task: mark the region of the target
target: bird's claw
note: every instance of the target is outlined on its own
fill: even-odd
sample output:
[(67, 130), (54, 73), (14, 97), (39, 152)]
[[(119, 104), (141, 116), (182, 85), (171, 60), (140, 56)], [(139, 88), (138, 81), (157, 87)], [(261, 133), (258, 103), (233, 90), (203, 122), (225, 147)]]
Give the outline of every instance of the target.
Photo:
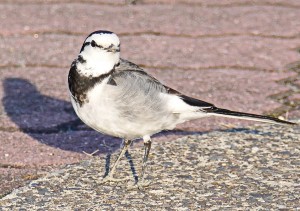
[(129, 190), (136, 189), (142, 190), (143, 189), (146, 187), (147, 187), (152, 183), (149, 181), (145, 182), (147, 181), (140, 181), (142, 182), (137, 182), (133, 185), (128, 186), (128, 188)]

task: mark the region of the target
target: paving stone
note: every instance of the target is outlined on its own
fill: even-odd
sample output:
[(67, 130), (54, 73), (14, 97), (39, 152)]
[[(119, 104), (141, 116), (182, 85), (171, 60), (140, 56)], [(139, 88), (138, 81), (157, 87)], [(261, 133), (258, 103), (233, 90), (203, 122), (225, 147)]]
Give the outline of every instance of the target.
[[(173, 66), (182, 68), (184, 67), (197, 69), (215, 67), (233, 67), (250, 69), (283, 70), (287, 64), (299, 60), (299, 54), (295, 51), (286, 50), (295, 47), (300, 41), (300, 40), (286, 41), (282, 40), (241, 37), (212, 38), (196, 39), (178, 38), (174, 39), (166, 37), (142, 36), (139, 40), (134, 37), (128, 37), (128, 40), (122, 39), (123, 52), (122, 54), (125, 58), (129, 58), (134, 61), (141, 61), (142, 64), (154, 66)], [(157, 52), (163, 52), (162, 54), (158, 54)], [(141, 50), (143, 54), (139, 53)]]
[[(88, 149), (83, 147), (88, 145), (87, 140), (93, 140), (93, 144), (89, 144), (89, 147), (97, 146), (99, 143), (95, 137), (93, 137), (94, 133), (89, 132), (85, 131), (85, 135), (90, 134), (86, 138), (79, 134), (84, 132), (72, 133), (35, 134), (28, 134), (21, 132), (16, 132), (12, 133), (3, 131), (1, 131), (0, 162), (2, 164), (11, 165), (12, 167), (17, 165), (24, 166), (32, 166), (30, 167), (38, 166), (57, 165), (67, 163), (78, 162), (80, 158), (84, 157), (83, 151), (88, 151), (86, 152), (91, 153)], [(76, 152), (74, 149), (76, 146), (78, 150)], [(78, 152), (80, 152), (80, 156), (75, 154)], [(77, 137), (75, 135), (76, 133)]]
[(300, 2), (296, 0), (221, 0), (223, 1), (215, 0), (141, 0), (143, 1), (138, 1), (136, 2), (145, 3), (169, 3), (167, 4), (173, 3), (194, 5), (209, 6), (214, 6), (218, 7), (225, 6), (248, 6), (254, 5), (252, 6), (261, 5), (271, 5), (291, 7), (294, 6), (300, 6)]
[[(176, 38), (161, 36), (146, 35), (144, 36), (137, 36), (121, 37), (122, 49), (121, 56), (136, 63), (159, 68), (173, 67), (198, 69), (205, 68), (207, 69), (217, 67), (217, 68), (228, 67), (247, 69), (264, 69), (272, 71), (283, 70), (287, 64), (300, 60), (299, 52), (289, 50), (296, 47), (300, 43), (300, 39), (287, 40), (275, 39), (265, 39), (250, 37), (242, 37), (208, 38), (201, 39), (187, 38)], [(73, 60), (77, 57), (85, 36), (49, 35), (41, 35), (37, 39), (30, 35), (18, 37), (3, 37), (0, 46), (0, 65), (43, 66), (62, 66), (68, 68)]]
[(9, 0), (0, 0), (0, 3), (8, 3), (12, 4), (21, 3), (28, 3), (32, 4), (37, 3), (37, 4), (62, 3), (79, 3), (107, 5), (128, 5), (129, 3), (134, 4), (187, 4), (191, 5), (210, 6), (215, 6), (219, 7), (226, 6), (236, 6), (259, 5), (271, 5), (284, 7), (284, 6), (288, 7), (295, 6), (300, 6), (299, 1), (295, 0), (225, 0), (221, 1), (215, 0), (113, 0), (115, 1), (107, 0), (14, 0), (13, 2)]
[(289, 112), (289, 116), (292, 116), (294, 118), (300, 118), (300, 110), (298, 109), (296, 110), (292, 110), (294, 111)]
[(293, 101), (299, 101), (300, 99), (300, 94), (294, 94), (290, 96), (289, 99)]
[[(297, 74), (284, 72), (278, 73), (270, 73), (262, 71), (255, 71), (255, 75), (252, 70), (236, 70), (227, 68), (227, 69), (201, 70), (197, 71), (193, 70), (158, 70), (152, 69), (148, 72), (153, 74), (157, 78), (161, 80), (166, 84), (183, 93), (209, 102), (213, 102), (216, 106), (231, 108), (236, 110), (245, 109), (249, 112), (254, 112), (260, 110), (265, 113), (267, 109), (272, 109), (279, 105), (276, 102), (268, 97), (269, 96), (276, 92), (280, 93), (286, 91), (287, 87), (275, 82), (290, 76), (294, 76)], [(269, 105), (262, 105), (266, 103)]]
[(131, 1), (127, 0), (113, 0), (115, 1), (107, 0), (16, 0), (12, 1), (8, 0), (0, 0), (0, 3), (13, 4), (51, 4), (70, 3), (80, 3), (95, 4), (99, 4), (104, 5), (102, 4), (113, 5), (125, 5)]
[(299, 22), (300, 16), (298, 7), (252, 6), (234, 7), (200, 7), (193, 5), (153, 5), (119, 6), (73, 3), (60, 3), (56, 4), (0, 4), (1, 16), (0, 14), (1, 25), (0, 34), (5, 35), (47, 33), (74, 34), (86, 35), (93, 31), (101, 29), (108, 29), (120, 34), (126, 35), (154, 33), (159, 34), (164, 34), (172, 36), (215, 36), (238, 35), (248, 35), (262, 37), (279, 37), (288, 38), (299, 37), (299, 30), (300, 26)]

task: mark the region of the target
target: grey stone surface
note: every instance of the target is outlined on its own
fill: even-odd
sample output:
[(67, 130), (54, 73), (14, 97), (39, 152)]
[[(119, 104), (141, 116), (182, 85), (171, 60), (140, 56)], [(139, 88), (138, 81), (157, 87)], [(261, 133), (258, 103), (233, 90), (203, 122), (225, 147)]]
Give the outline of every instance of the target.
[(92, 157), (77, 164), (69, 165), (54, 171), (39, 179), (33, 180), (30, 184), (15, 190), (0, 200), (1, 210), (17, 210), (21, 209), (28, 210), (197, 210), (201, 209), (218, 210), (246, 209), (281, 210), (294, 210), (299, 209), (300, 185), (299, 180), (300, 130), (299, 126), (292, 127), (264, 125), (251, 127), (218, 131), (188, 136), (172, 141), (160, 143), (155, 141), (151, 152), (147, 180), (151, 181), (151, 185), (142, 189), (132, 188), (135, 172), (139, 174), (141, 170), (141, 164), (142, 150), (137, 148), (129, 151), (129, 156), (123, 159), (116, 174), (117, 178), (129, 178), (129, 182), (103, 184), (101, 179), (105, 172), (107, 162), (116, 158), (116, 152), (111, 156)]

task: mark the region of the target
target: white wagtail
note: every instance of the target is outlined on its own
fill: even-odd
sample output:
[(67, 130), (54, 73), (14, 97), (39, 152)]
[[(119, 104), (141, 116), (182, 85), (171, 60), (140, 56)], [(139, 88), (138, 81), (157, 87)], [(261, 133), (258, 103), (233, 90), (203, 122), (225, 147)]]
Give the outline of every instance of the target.
[(120, 42), (118, 36), (112, 32), (108, 31), (95, 31), (88, 36), (85, 40), (78, 56), (72, 63), (68, 77), (68, 81), (72, 104), (76, 113), (83, 122), (97, 131), (112, 136), (122, 138), (124, 141), (123, 147), (116, 161), (104, 181), (114, 181), (113, 175), (118, 164), (121, 158), (127, 150), (134, 139), (143, 138), (144, 144), (144, 154), (141, 178), (138, 183), (138, 185), (143, 182), (149, 153), (151, 146), (151, 141), (150, 136), (163, 130), (169, 130), (174, 129), (177, 124), (204, 117), (213, 116), (220, 116), (281, 124), (296, 124), (290, 122), (271, 117), (233, 111), (216, 107), (212, 104), (186, 96), (175, 90), (164, 85), (147, 73), (137, 65), (126, 60), (120, 58)]

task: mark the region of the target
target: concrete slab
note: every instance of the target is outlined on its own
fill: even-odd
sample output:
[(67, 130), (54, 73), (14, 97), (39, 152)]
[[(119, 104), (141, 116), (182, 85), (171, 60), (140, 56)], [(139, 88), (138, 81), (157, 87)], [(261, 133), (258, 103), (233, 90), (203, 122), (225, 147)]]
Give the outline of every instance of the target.
[(129, 182), (103, 184), (100, 175), (104, 175), (106, 167), (110, 161), (115, 159), (115, 154), (111, 157), (94, 157), (74, 165), (68, 165), (41, 178), (33, 181), (28, 185), (14, 191), (0, 200), (0, 204), (3, 209), (26, 209), (35, 210), (40, 209), (53, 210), (62, 209), (66, 210), (83, 209), (99, 210), (106, 209), (122, 210), (126, 209), (179, 210), (218, 209), (297, 209), (299, 192), (298, 175), (298, 168), (299, 164), (298, 155), (299, 138), (300, 132), (299, 127), (289, 128), (277, 126), (268, 126), (266, 127), (255, 127), (239, 130), (227, 130), (182, 138), (172, 142), (160, 143), (154, 143), (150, 157), (147, 179), (151, 181), (150, 186), (140, 190), (131, 188), (136, 173), (140, 176), (142, 151), (134, 149), (130, 151), (127, 157), (122, 160), (116, 174), (117, 178), (128, 178)]

